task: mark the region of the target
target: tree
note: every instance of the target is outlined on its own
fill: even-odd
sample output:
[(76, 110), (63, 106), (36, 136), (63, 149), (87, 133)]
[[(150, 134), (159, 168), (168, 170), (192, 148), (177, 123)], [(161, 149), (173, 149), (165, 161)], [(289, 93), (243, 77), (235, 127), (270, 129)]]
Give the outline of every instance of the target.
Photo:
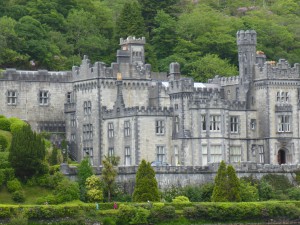
[(241, 200), (240, 195), (240, 185), (238, 177), (236, 175), (235, 169), (230, 164), (227, 168), (224, 161), (222, 161), (219, 166), (217, 174), (215, 178), (215, 185), (213, 191), (212, 197), (212, 201), (217, 202), (226, 202), (228, 201), (233, 202), (237, 202)]
[(149, 162), (147, 162), (144, 160), (142, 160), (140, 165), (139, 166), (136, 176), (136, 180), (135, 187), (133, 195), (133, 201), (138, 202), (155, 201), (159, 201), (160, 198), (158, 189), (158, 185), (155, 177), (155, 173)]
[(102, 178), (104, 185), (105, 189), (107, 190), (108, 196), (108, 200), (110, 203), (111, 199), (111, 195), (114, 185), (117, 174), (117, 171), (115, 167), (118, 165), (119, 161), (119, 157), (114, 157), (116, 156), (109, 157), (105, 156), (103, 161), (101, 162), (103, 163)]
[(86, 181), (87, 197), (89, 202), (96, 202), (103, 201), (103, 195), (102, 186), (103, 186), (99, 177), (93, 175), (86, 179)]
[(84, 158), (81, 162), (79, 166), (78, 167), (78, 179), (77, 181), (79, 185), (80, 194), (80, 198), (82, 201), (86, 201), (86, 185), (85, 187), (86, 179), (89, 177), (93, 175), (93, 171), (88, 159), (89, 158)]
[(141, 6), (142, 11), (142, 15), (145, 21), (146, 26), (149, 33), (149, 35), (150, 39), (152, 35), (151, 34), (152, 30), (155, 26), (155, 22), (154, 18), (155, 18), (158, 11), (160, 10), (164, 10), (166, 13), (171, 14), (176, 14), (177, 10), (176, 9), (176, 4), (180, 1), (178, 0), (163, 0), (165, 1), (157, 0), (138, 0), (138, 1)]
[(12, 136), (12, 140), (10, 149), (9, 158), (11, 165), (15, 170), (15, 175), (23, 180), (26, 180), (31, 177), (35, 175), (41, 175), (47, 172), (47, 168), (44, 161), (45, 159), (45, 147), (44, 142), (40, 136), (31, 130), (31, 126), (27, 125), (14, 132)]
[(227, 200), (227, 174), (226, 165), (224, 161), (221, 161), (220, 165), (218, 169), (217, 174), (215, 178), (215, 183), (212, 196), (212, 201), (215, 202), (226, 202)]
[(176, 20), (172, 17), (163, 11), (161, 9), (157, 14), (155, 18), (155, 21), (157, 26), (153, 30), (153, 36), (151, 42), (152, 44), (158, 60), (168, 57), (172, 54), (173, 54), (173, 50), (175, 47), (177, 43), (176, 32)]
[(135, 2), (129, 3), (131, 2), (126, 2), (117, 20), (116, 25), (116, 38), (127, 38), (128, 36), (132, 36), (141, 37), (145, 36), (145, 27), (144, 20), (141, 14), (141, 10), (139, 5)]
[(227, 175), (228, 181), (227, 186), (228, 190), (227, 195), (228, 193), (228, 201), (233, 202), (237, 202), (241, 201), (240, 192), (240, 184), (239, 179), (236, 174), (234, 167), (232, 165), (228, 165), (227, 170)]

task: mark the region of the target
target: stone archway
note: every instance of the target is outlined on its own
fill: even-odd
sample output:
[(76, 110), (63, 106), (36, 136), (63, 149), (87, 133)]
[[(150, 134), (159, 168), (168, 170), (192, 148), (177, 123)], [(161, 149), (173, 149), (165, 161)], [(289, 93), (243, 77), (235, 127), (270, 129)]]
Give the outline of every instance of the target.
[(278, 152), (277, 156), (278, 162), (279, 165), (284, 164), (286, 164), (286, 151), (284, 149), (280, 149)]

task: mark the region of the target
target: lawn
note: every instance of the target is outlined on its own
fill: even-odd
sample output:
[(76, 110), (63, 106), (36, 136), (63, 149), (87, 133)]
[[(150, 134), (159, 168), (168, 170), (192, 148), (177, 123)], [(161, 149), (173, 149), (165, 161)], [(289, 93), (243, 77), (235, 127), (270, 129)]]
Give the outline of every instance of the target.
[[(35, 204), (37, 199), (37, 198), (41, 197), (46, 196), (52, 193), (52, 190), (46, 189), (45, 188), (28, 186), (24, 185), (26, 186), (23, 186), (23, 190), (25, 195), (25, 202), (21, 204)], [(13, 204), (20, 205), (20, 203), (17, 203), (12, 200), (11, 195), (12, 194), (7, 191), (6, 187), (2, 187), (0, 191), (0, 204)]]

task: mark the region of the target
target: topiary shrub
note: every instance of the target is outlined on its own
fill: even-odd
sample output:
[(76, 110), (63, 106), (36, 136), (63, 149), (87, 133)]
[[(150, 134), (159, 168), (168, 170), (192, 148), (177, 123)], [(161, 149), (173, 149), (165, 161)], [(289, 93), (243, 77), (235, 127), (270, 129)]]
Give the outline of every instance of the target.
[(9, 131), (10, 131), (10, 129), (11, 123), (9, 119), (5, 118), (0, 118), (0, 130)]
[(5, 151), (8, 145), (8, 142), (6, 138), (4, 138), (6, 137), (0, 134), (0, 151)]
[(12, 193), (18, 191), (22, 189), (22, 186), (19, 180), (15, 178), (15, 179), (8, 181), (7, 182), (7, 188), (10, 193)]
[(25, 200), (25, 196), (23, 191), (16, 191), (14, 192), (13, 192), (12, 196), (12, 200), (19, 203), (23, 203)]
[(177, 196), (171, 201), (176, 204), (177, 203), (189, 203), (190, 202), (188, 197), (184, 196)]

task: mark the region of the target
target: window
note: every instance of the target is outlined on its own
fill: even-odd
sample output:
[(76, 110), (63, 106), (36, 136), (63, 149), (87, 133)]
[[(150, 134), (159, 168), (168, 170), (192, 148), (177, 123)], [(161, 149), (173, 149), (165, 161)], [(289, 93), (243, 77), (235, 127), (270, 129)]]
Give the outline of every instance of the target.
[(230, 146), (230, 162), (241, 162), (241, 147), (239, 146)]
[(111, 146), (108, 150), (108, 157), (113, 157), (114, 155), (114, 148), (112, 147)]
[(114, 136), (114, 127), (113, 123), (108, 123), (108, 136), (109, 138), (113, 138)]
[(71, 127), (75, 127), (76, 125), (76, 118), (74, 113), (73, 113), (70, 115), (71, 117), (70, 121), (71, 119)]
[(239, 100), (239, 88), (237, 86), (236, 91), (236, 100)]
[(213, 115), (211, 116), (210, 117), (210, 130), (213, 131), (219, 131), (220, 129), (220, 116)]
[(179, 155), (178, 146), (174, 146), (174, 161), (175, 165), (179, 165), (180, 164), (179, 161)]
[(255, 130), (256, 126), (256, 119), (251, 119), (250, 126), (252, 130)]
[(157, 147), (156, 151), (157, 149), (157, 161), (161, 162), (165, 162), (165, 147), (163, 146), (157, 146), (156, 149)]
[(43, 90), (39, 92), (39, 104), (42, 105), (48, 105), (49, 103), (49, 92), (44, 90)]
[(201, 127), (203, 128), (201, 129), (205, 131), (206, 129), (206, 115), (201, 115), (201, 120), (202, 126)]
[(93, 148), (89, 147), (85, 147), (84, 149), (83, 147), (84, 157), (87, 157), (91, 159), (89, 160), (91, 165), (93, 165)]
[(230, 97), (230, 90), (227, 90), (227, 99), (231, 98)]
[(238, 133), (238, 129), (239, 121), (237, 116), (234, 116), (230, 117), (230, 132), (233, 133)]
[(260, 145), (258, 146), (259, 150), (259, 161), (260, 163), (264, 163), (264, 149), (263, 145)]
[(75, 142), (76, 138), (76, 135), (75, 134), (71, 134), (71, 141)]
[(291, 120), (289, 115), (279, 115), (278, 118), (278, 127), (277, 131), (280, 132), (290, 132), (291, 129), (290, 128)]
[(9, 90), (7, 93), (7, 104), (10, 105), (16, 105), (17, 103), (17, 92), (12, 90)]
[(125, 164), (126, 166), (131, 165), (131, 154), (130, 147), (125, 147)]
[(91, 101), (84, 101), (84, 114), (87, 115), (91, 115)]
[(202, 165), (207, 165), (208, 161), (208, 158), (207, 145), (202, 145)]
[(280, 103), (288, 103), (290, 98), (289, 92), (279, 91), (277, 93), (277, 102)]
[(124, 121), (124, 136), (126, 137), (130, 136), (130, 121)]
[(175, 133), (178, 133), (179, 131), (179, 117), (177, 116), (175, 116), (175, 117), (174, 121), (175, 119), (174, 123), (175, 129)]
[(68, 92), (67, 95), (67, 103), (71, 103), (72, 101), (72, 92)]
[(164, 134), (165, 130), (165, 127), (164, 120), (158, 120), (154, 121), (156, 122), (156, 134), (160, 135)]
[(210, 154), (211, 158), (210, 162), (221, 162), (222, 160), (222, 150), (221, 145), (211, 145), (210, 148)]
[(84, 124), (83, 127), (83, 140), (91, 140), (93, 137), (93, 128), (92, 124)]
[(175, 104), (175, 110), (178, 110), (178, 104)]

